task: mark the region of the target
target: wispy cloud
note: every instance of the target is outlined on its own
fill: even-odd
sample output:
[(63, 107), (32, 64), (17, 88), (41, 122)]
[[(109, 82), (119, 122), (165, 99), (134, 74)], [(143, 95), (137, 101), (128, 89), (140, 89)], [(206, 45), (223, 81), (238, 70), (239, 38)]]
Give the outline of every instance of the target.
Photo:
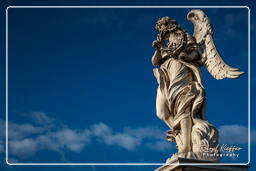
[(157, 141), (153, 143), (148, 143), (145, 145), (151, 149), (155, 150), (162, 151), (173, 149), (175, 148), (173, 145), (166, 141)]
[[(37, 134), (43, 131), (43, 128), (41, 127), (36, 127), (30, 124), (18, 124), (11, 122), (10, 121), (9, 126), (10, 129), (8, 130), (9, 134), (8, 134), (11, 139), (15, 138), (16, 139), (24, 138), (25, 137), (33, 134)], [(1, 120), (0, 120), (0, 137), (4, 137), (5, 135), (5, 121)]]
[(30, 118), (34, 120), (36, 123), (41, 124), (49, 124), (55, 121), (55, 119), (48, 116), (43, 112), (31, 112), (30, 114)]
[[(156, 150), (162, 150), (162, 149), (167, 147), (164, 142), (168, 143), (169, 144), (168, 148), (172, 147), (173, 145), (165, 140), (164, 139), (164, 131), (156, 127), (150, 126), (135, 128), (128, 127), (124, 127), (122, 132), (117, 132), (113, 131), (110, 127), (103, 123), (98, 123), (100, 124), (96, 124), (91, 127), (91, 134), (95, 137), (96, 137), (98, 141), (102, 142), (107, 145), (116, 145), (121, 147), (127, 150), (135, 150), (137, 147), (142, 146), (148, 147), (148, 148)], [(162, 144), (165, 147), (161, 148), (152, 148), (153, 144), (160, 145)], [(149, 140), (152, 145), (151, 147), (148, 142)]]
[[(240, 125), (224, 125), (219, 127), (220, 141), (221, 143), (234, 144), (244, 144), (248, 143), (248, 128), (244, 126)], [(254, 131), (253, 129), (251, 132), (251, 143), (256, 143), (256, 137), (255, 139), (256, 133), (255, 129)]]
[(56, 121), (55, 118), (50, 117), (43, 112), (36, 111), (34, 112), (24, 113), (20, 113), (20, 115), (25, 117), (31, 120), (36, 124), (41, 124), (43, 125), (50, 124)]
[[(45, 129), (27, 124), (21, 124), (21, 125), (14, 123), (10, 122), (8, 131), (9, 145), (9, 153), (20, 158), (27, 158), (33, 155), (38, 151), (43, 150), (51, 150), (60, 152), (61, 151), (67, 149), (74, 152), (80, 152), (90, 141), (90, 136), (88, 131), (84, 130), (85, 131), (80, 131), (73, 129), (63, 127), (55, 131), (51, 130)], [(4, 150), (4, 142), (0, 140), (0, 152)], [(0, 139), (2, 139), (4, 136), (2, 133)]]
[(126, 133), (114, 133), (110, 127), (103, 123), (98, 123), (100, 124), (96, 124), (91, 127), (91, 132), (97, 139), (99, 141), (107, 145), (116, 145), (124, 148), (128, 150), (132, 150), (137, 146), (141, 144), (141, 139), (138, 138)]
[[(9, 122), (9, 155), (16, 160), (28, 158), (34, 155), (39, 151), (44, 150), (49, 150), (57, 152), (63, 155), (66, 150), (77, 153), (82, 152), (94, 139), (101, 145), (117, 147), (129, 151), (133, 151), (139, 148), (146, 148), (152, 150), (163, 151), (173, 149), (175, 148), (174, 144), (167, 142), (164, 138), (164, 131), (157, 127), (152, 126), (136, 127), (125, 127), (120, 131), (116, 131), (106, 124), (102, 122), (89, 126), (83, 129), (76, 129), (68, 127), (67, 125), (61, 124), (55, 118), (51, 118), (44, 113), (40, 112), (36, 112), (28, 117), (36, 118), (34, 123), (25, 123), (27, 124), (19, 123)], [(245, 126), (237, 125), (224, 125), (219, 127), (220, 137), (220, 143), (235, 144), (245, 144), (248, 140), (248, 130)], [(5, 148), (3, 139), (5, 136), (5, 122), (0, 119), (0, 152), (3, 153)], [(252, 131), (252, 143), (256, 143), (256, 131)], [(51, 126), (55, 124), (55, 128)]]
[[(106, 124), (101, 122), (90, 126), (84, 129), (75, 129), (63, 124), (59, 124), (58, 120), (50, 117), (42, 112), (34, 112), (29, 114), (24, 114), (21, 116), (31, 118), (33, 122), (24, 124), (20, 123), (9, 122), (8, 134), (9, 140), (9, 153), (13, 158), (22, 159), (28, 158), (34, 155), (39, 151), (44, 150), (49, 150), (61, 153), (65, 152), (67, 150), (78, 153), (84, 150), (90, 143), (92, 139), (96, 140), (100, 145), (111, 146), (115, 146), (130, 151), (132, 151), (140, 147), (144, 147), (153, 150), (157, 150), (161, 151), (165, 149), (172, 149), (174, 145), (164, 140), (164, 131), (156, 127), (150, 126), (134, 128), (130, 127), (125, 127), (120, 131), (116, 131)], [(2, 140), (5, 136), (5, 122), (0, 120), (0, 137)], [(0, 152), (4, 152), (4, 142), (0, 140)], [(51, 126), (55, 124), (55, 127)]]

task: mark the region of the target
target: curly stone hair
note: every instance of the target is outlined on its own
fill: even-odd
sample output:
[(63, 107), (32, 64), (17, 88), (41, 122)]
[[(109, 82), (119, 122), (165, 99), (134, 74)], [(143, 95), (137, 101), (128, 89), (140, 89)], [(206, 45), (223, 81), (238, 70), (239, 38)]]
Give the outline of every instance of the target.
[(179, 27), (178, 22), (177, 24), (176, 20), (173, 19), (167, 16), (168, 17), (163, 17), (157, 20), (159, 21), (156, 22), (156, 26), (155, 27), (157, 31), (161, 32), (172, 31)]

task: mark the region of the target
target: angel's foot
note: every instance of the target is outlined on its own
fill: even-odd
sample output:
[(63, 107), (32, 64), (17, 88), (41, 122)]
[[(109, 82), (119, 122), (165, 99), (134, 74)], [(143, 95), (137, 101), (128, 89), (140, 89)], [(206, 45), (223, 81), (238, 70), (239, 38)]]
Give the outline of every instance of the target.
[(179, 148), (179, 153), (186, 153), (191, 152), (191, 148), (186, 146)]
[(176, 139), (176, 135), (177, 135), (175, 131), (169, 130), (169, 132), (168, 130), (166, 134), (166, 138), (168, 141), (175, 142), (176, 142), (175, 137)]
[(175, 142), (176, 142), (176, 137), (179, 133), (181, 131), (177, 130), (170, 130), (169, 131), (168, 130), (166, 134), (166, 138), (168, 141)]
[(188, 153), (190, 151), (187, 149), (181, 149), (180, 148), (179, 153)]

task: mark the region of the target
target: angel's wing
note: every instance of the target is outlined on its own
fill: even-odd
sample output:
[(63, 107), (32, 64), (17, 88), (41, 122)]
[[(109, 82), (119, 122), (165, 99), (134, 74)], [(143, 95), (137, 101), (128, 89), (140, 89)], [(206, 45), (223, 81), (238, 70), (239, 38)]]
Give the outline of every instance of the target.
[(207, 69), (211, 74), (214, 78), (218, 79), (231, 78), (237, 78), (242, 74), (245, 72), (240, 72), (239, 69), (231, 67), (224, 62), (218, 52), (215, 46), (214, 41), (212, 36), (213, 34), (210, 22), (208, 18), (204, 13), (202, 10), (192, 10), (187, 14), (187, 19), (193, 23), (194, 25), (194, 33), (193, 35), (200, 46), (202, 51), (202, 61), (205, 65)]

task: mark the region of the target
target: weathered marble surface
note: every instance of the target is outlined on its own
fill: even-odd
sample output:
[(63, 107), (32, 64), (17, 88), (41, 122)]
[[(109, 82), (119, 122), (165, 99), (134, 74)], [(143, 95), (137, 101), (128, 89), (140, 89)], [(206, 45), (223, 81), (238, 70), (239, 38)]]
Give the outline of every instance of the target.
[[(203, 154), (206, 149), (214, 149), (218, 144), (218, 131), (207, 119), (205, 115), (205, 91), (202, 80), (200, 67), (205, 66), (211, 75), (216, 79), (233, 78), (238, 78), (243, 72), (231, 67), (224, 62), (218, 52), (214, 44), (212, 27), (208, 18), (202, 10), (191, 10), (186, 18), (194, 24), (194, 32), (193, 36), (189, 35), (175, 20), (168, 17), (164, 17), (158, 20), (156, 24), (156, 28), (159, 33), (156, 40), (151, 44), (156, 49), (152, 59), (152, 64), (157, 67), (153, 71), (159, 85), (157, 89), (156, 106), (157, 116), (167, 124), (172, 129), (167, 132), (167, 140), (177, 143), (178, 152), (168, 159), (167, 163), (175, 160), (180, 157), (214, 161), (218, 161), (219, 157), (207, 157)], [(219, 154), (218, 149), (207, 152), (211, 154)]]

